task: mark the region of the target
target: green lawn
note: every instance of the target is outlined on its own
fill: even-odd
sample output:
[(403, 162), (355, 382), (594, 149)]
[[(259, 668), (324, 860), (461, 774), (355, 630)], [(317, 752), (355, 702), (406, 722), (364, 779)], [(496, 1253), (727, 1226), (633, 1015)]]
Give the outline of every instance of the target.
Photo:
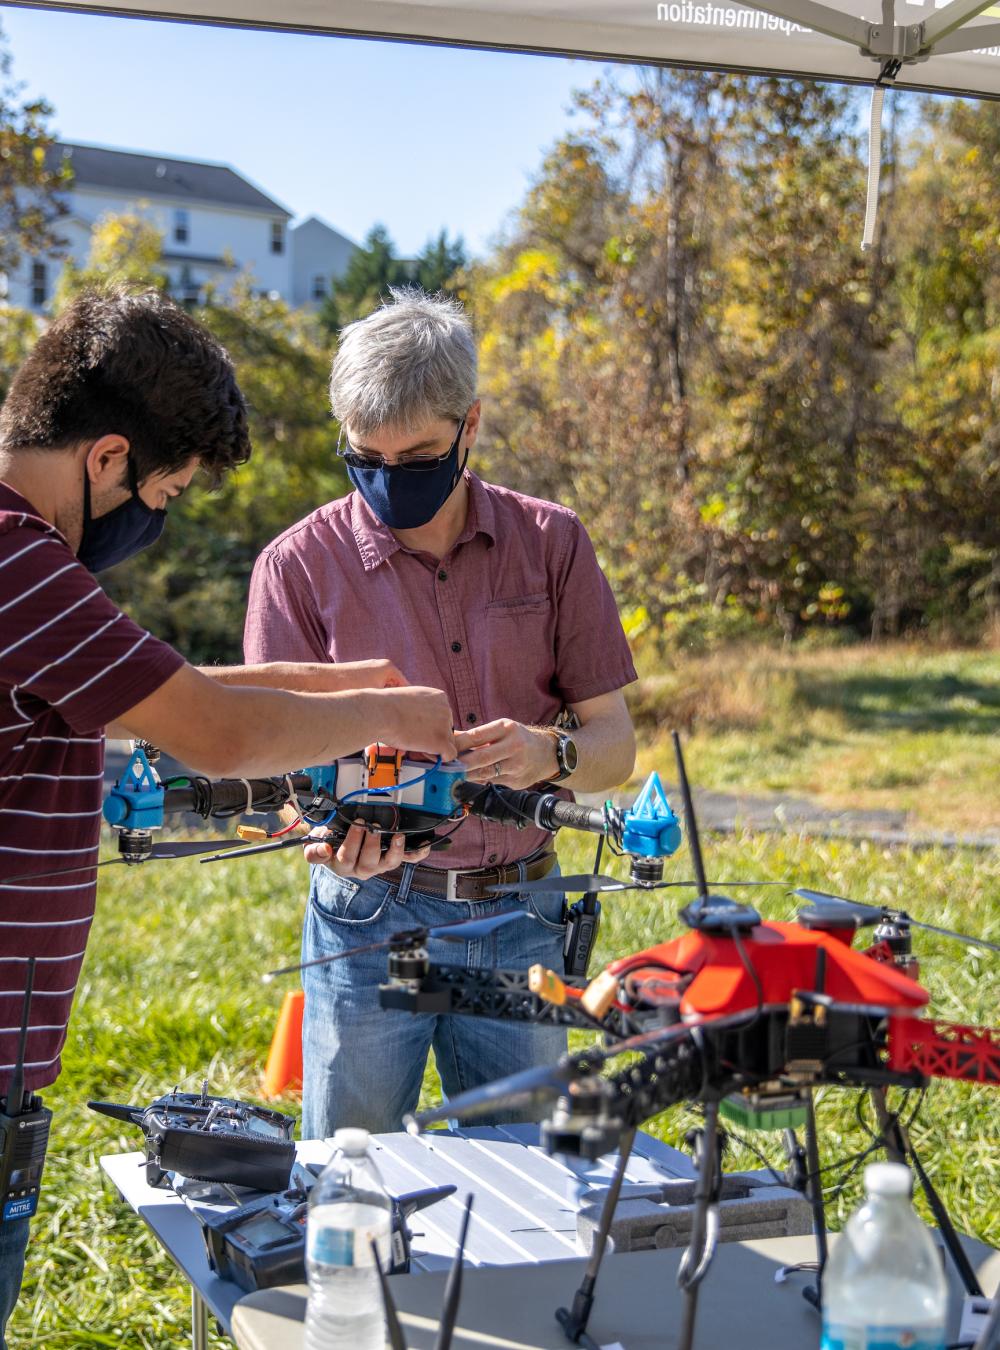
[(830, 808), (902, 809), (909, 812), (913, 826), (925, 830), (1000, 831), (1000, 652), (858, 645), (850, 648), (773, 650), (751, 647), (660, 661), (650, 655), (640, 658), (641, 683), (629, 694), (642, 732), (641, 772), (664, 766), (673, 773), (667, 732), (678, 725), (690, 733), (688, 772), (703, 787), (743, 793), (787, 793), (812, 797)]
[[(284, 855), (205, 867), (192, 863), (109, 869), (103, 874), (97, 918), (59, 1083), (44, 1095), (57, 1113), (43, 1199), (35, 1226), (24, 1295), (11, 1329), (15, 1347), (179, 1347), (187, 1336), (187, 1291), (171, 1264), (103, 1181), (96, 1162), (100, 1154), (138, 1147), (139, 1132), (85, 1111), (88, 1096), (144, 1102), (177, 1084), (192, 1089), (207, 1075), (213, 1092), (254, 1095), (283, 989), (260, 984), (260, 971), (294, 958), (298, 945), (303, 873), (296, 860)], [(1000, 863), (996, 856), (961, 851), (885, 852), (872, 847), (756, 836), (707, 842), (711, 873), (718, 877), (794, 880), (867, 899), (905, 905), (914, 915), (1000, 939)], [(961, 1228), (1000, 1245), (1000, 1159), (996, 1091), (938, 1082), (931, 1089), (912, 1134)], [(937, 1014), (984, 1024), (996, 1020), (1000, 993), (1000, 958), (930, 938), (919, 946)], [(673, 932), (676, 897), (608, 897), (600, 950), (595, 964)], [(829, 1090), (818, 1106), (825, 1164), (856, 1153), (867, 1141), (855, 1121), (855, 1094)], [(679, 1108), (651, 1123), (655, 1133), (679, 1145), (692, 1118)], [(564, 867), (586, 871), (592, 859), (590, 840), (566, 836), (562, 850)], [(768, 915), (788, 916), (791, 903), (777, 891), (760, 900)], [(839, 1199), (831, 1197), (835, 1223), (857, 1199), (857, 1177)], [(774, 1137), (757, 1136), (771, 1161), (780, 1158)], [(734, 1152), (729, 1167), (759, 1165), (747, 1152)], [(685, 851), (667, 872), (685, 875)]]

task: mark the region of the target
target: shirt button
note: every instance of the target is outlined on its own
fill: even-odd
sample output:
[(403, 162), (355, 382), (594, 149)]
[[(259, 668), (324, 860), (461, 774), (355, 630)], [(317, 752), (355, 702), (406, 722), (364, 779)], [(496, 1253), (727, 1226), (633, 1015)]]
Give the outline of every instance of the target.
[(446, 581), (448, 576), (447, 570), (442, 569), (438, 571), (437, 578), (441, 581)]
[(451, 644), (451, 648), (452, 652), (457, 653), (461, 652), (462, 648), (462, 643), (456, 641)]
[(498, 854), (492, 852), (488, 857), (488, 861), (491, 863), (496, 863)]
[(477, 722), (477, 715), (473, 712), (469, 712), (466, 717), (467, 722), (471, 724)]

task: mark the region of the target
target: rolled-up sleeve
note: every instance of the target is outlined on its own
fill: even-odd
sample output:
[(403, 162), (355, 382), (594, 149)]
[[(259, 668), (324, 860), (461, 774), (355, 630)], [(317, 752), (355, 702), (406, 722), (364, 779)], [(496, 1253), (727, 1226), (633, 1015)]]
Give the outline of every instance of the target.
[(267, 549), (258, 557), (251, 579), (244, 635), (244, 659), (249, 665), (275, 661), (308, 662), (328, 662), (332, 659), (325, 630), (317, 612), (306, 577), (297, 559), (284, 557), (274, 549)]
[(558, 691), (566, 703), (578, 703), (624, 687), (638, 678), (611, 588), (599, 564), (592, 542), (579, 519), (572, 515), (568, 521), (566, 539), (558, 569), (555, 650)]

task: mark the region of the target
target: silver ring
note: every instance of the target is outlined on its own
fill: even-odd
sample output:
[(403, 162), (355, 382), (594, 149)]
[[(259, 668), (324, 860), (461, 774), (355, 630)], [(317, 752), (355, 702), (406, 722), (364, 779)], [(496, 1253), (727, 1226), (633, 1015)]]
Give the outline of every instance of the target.
[(499, 762), (495, 762), (493, 767), (494, 769), (494, 777), (498, 778), (501, 776), (502, 772), (501, 764)]

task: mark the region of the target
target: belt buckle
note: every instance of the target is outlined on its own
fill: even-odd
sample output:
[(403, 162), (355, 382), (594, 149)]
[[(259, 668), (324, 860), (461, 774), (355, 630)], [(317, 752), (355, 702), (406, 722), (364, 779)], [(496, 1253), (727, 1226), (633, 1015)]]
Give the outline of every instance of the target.
[(445, 899), (448, 901), (457, 901), (457, 882), (459, 877), (462, 873), (455, 870), (446, 870), (446, 882)]

